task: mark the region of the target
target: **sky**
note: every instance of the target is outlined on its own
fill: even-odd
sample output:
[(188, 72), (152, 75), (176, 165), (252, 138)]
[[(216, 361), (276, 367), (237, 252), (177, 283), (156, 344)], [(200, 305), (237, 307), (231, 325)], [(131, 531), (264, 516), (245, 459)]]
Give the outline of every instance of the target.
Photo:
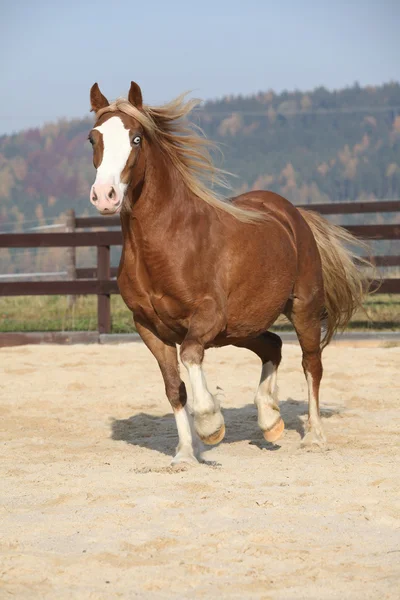
[(0, 0), (0, 135), (64, 118), (84, 117), (89, 113), (89, 89), (97, 80), (102, 91), (110, 100), (127, 93), (132, 79), (140, 84), (146, 104), (160, 104), (189, 89), (197, 98), (213, 99), (232, 94), (251, 94), (259, 91), (310, 90), (322, 85), (332, 90), (358, 83), (362, 86), (400, 80), (400, 0), (321, 0), (317, 1), (301, 0), (88, 0)]

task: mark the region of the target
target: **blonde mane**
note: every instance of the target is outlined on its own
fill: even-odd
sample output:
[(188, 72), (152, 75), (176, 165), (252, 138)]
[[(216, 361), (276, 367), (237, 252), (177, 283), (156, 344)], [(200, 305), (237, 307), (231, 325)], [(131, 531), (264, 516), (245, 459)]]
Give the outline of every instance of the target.
[(228, 188), (225, 176), (229, 174), (214, 165), (209, 149), (216, 149), (216, 144), (202, 136), (201, 129), (190, 123), (187, 118), (190, 113), (201, 102), (196, 99), (185, 101), (186, 94), (182, 94), (172, 101), (160, 107), (153, 107), (145, 105), (139, 110), (126, 99), (120, 98), (96, 112), (98, 117), (107, 112), (120, 111), (138, 121), (149, 136), (157, 142), (181, 176), (188, 190), (208, 204), (233, 216), (242, 222), (253, 223), (265, 219), (267, 216), (255, 210), (248, 210), (237, 207), (211, 190), (216, 185)]

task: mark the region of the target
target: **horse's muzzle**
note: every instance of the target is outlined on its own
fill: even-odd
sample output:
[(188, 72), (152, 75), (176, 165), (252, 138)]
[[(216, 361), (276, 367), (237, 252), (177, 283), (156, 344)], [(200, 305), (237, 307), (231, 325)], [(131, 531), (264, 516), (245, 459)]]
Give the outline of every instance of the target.
[(90, 197), (90, 201), (102, 215), (112, 215), (120, 212), (122, 205), (123, 199), (116, 186), (108, 184), (99, 184), (95, 183), (91, 188)]

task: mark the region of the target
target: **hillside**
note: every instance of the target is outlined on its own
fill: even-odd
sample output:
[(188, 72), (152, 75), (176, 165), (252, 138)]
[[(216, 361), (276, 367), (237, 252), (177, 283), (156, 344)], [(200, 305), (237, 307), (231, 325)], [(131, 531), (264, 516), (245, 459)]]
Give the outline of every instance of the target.
[[(400, 84), (393, 83), (382, 86), (361, 88), (357, 85), (340, 91), (330, 92), (323, 88), (308, 92), (261, 93), (250, 97), (228, 97), (208, 103), (193, 117), (209, 137), (220, 143), (224, 154), (223, 167), (239, 176), (232, 181), (237, 191), (261, 188), (277, 191), (296, 203), (324, 202), (345, 200), (400, 197)], [(0, 231), (9, 231), (31, 222), (57, 217), (68, 208), (74, 208), (78, 214), (91, 214), (94, 210), (89, 206), (88, 193), (94, 178), (90, 147), (86, 140), (91, 119), (59, 122), (9, 136), (0, 136)]]

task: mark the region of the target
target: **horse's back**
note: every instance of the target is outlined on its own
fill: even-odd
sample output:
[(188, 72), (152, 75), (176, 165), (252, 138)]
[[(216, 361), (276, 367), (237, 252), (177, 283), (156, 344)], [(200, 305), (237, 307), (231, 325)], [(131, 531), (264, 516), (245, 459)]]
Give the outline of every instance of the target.
[(281, 216), (284, 221), (290, 220), (294, 223), (299, 223), (303, 220), (300, 213), (294, 205), (288, 200), (275, 192), (262, 190), (256, 190), (254, 191), (244, 193), (233, 198), (232, 201), (236, 206), (243, 208), (255, 210), (266, 215), (266, 221), (268, 221), (268, 215), (273, 216)]
[(301, 271), (305, 256), (312, 256), (312, 260), (318, 260), (318, 251), (315, 239), (310, 227), (301, 213), (290, 201), (276, 193), (269, 191), (257, 190), (243, 194), (234, 198), (233, 201), (238, 206), (256, 210), (261, 213), (265, 213), (266, 218), (264, 226), (269, 230), (274, 230), (274, 236), (281, 238), (279, 224), (286, 231), (294, 242), (299, 270)]

